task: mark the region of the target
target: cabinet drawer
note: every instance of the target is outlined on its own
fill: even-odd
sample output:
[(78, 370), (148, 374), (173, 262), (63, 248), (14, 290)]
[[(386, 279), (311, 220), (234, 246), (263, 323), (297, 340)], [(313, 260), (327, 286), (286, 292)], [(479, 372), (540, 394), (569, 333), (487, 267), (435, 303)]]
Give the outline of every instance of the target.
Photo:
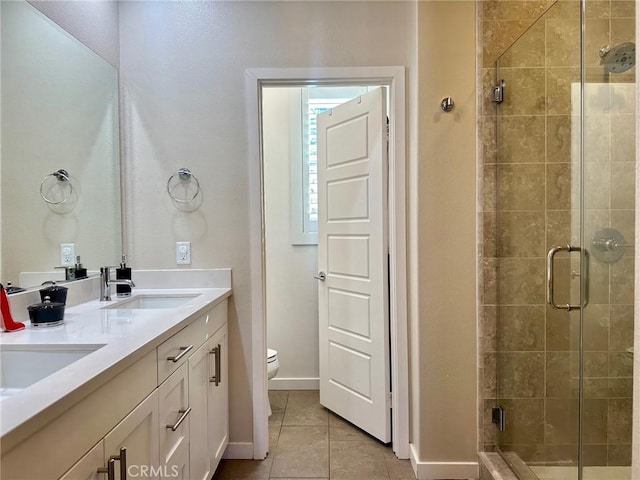
[(208, 337), (210, 337), (226, 323), (228, 319), (227, 316), (227, 312), (228, 308), (227, 304), (227, 300), (226, 300), (211, 309), (206, 316), (207, 332)]
[(174, 335), (157, 347), (157, 354), (158, 386), (181, 366), (207, 338), (207, 315), (205, 314)]

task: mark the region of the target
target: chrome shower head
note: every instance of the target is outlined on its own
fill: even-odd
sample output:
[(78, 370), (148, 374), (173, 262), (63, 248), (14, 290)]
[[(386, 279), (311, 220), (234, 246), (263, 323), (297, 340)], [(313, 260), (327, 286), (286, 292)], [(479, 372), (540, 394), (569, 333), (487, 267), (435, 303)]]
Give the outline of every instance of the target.
[(635, 53), (636, 47), (634, 42), (625, 42), (615, 46), (605, 46), (600, 49), (601, 64), (611, 73), (621, 73), (626, 71), (635, 66)]

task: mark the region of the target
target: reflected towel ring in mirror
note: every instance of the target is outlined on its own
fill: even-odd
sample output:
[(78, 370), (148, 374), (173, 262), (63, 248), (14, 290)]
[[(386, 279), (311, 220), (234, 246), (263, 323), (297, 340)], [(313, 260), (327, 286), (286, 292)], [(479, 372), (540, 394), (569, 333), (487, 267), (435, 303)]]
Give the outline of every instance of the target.
[[(196, 197), (200, 194), (201, 190), (199, 182), (196, 176), (187, 168), (181, 168), (167, 180), (167, 191), (171, 199), (179, 203), (189, 203), (196, 199)], [(180, 184), (184, 185), (192, 180), (195, 184), (195, 192), (191, 197), (181, 198), (175, 195), (175, 188)], [(178, 182), (174, 181), (175, 178)]]
[[(73, 186), (71, 182), (70, 177), (68, 173), (65, 169), (60, 169), (45, 176), (42, 181), (40, 185), (40, 194), (44, 201), (52, 205), (57, 205), (62, 204), (69, 200), (73, 193)], [(66, 183), (68, 186), (68, 193), (60, 200), (54, 200), (46, 196), (44, 190), (45, 183), (51, 178), (53, 178), (60, 182)]]

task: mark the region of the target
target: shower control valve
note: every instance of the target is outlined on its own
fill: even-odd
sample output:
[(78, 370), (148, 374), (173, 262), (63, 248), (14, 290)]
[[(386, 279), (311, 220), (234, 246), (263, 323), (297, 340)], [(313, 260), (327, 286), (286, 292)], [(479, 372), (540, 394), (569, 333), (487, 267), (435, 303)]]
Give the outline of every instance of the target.
[(626, 243), (624, 236), (616, 229), (606, 227), (600, 229), (594, 233), (591, 241), (592, 249), (592, 254), (600, 261), (611, 264), (617, 262), (624, 254), (624, 249), (633, 246)]

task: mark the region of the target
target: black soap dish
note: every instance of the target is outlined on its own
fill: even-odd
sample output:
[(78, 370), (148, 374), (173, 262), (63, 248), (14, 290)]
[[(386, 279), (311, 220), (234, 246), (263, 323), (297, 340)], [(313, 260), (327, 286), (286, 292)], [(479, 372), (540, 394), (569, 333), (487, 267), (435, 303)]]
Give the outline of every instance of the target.
[(65, 304), (58, 302), (52, 302), (50, 298), (47, 295), (42, 303), (34, 304), (27, 307), (29, 313), (29, 317), (33, 327), (50, 327), (62, 324), (64, 320), (64, 316)]

